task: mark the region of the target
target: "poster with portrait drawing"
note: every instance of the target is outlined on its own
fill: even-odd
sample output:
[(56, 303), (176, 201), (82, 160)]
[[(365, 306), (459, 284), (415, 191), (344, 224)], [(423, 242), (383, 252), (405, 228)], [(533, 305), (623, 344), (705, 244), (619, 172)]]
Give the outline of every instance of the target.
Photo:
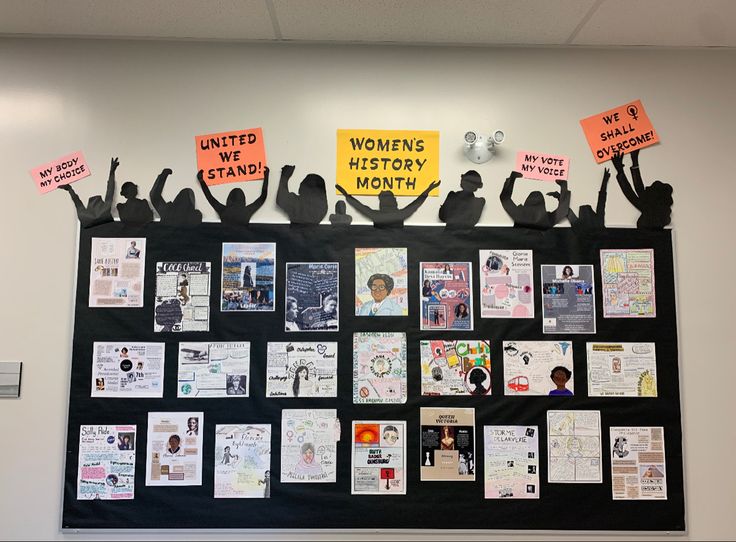
[(170, 332), (209, 331), (210, 274), (211, 269), (210, 262), (158, 262), (156, 268), (156, 279), (154, 325), (154, 332)]
[(77, 481), (77, 500), (125, 500), (134, 499), (135, 475), (136, 425), (81, 425), (80, 429), (79, 450), (79, 463)]
[(574, 396), (573, 351), (573, 345), (571, 341), (503, 341), (504, 376), (504, 395), (528, 396), (532, 395), (555, 396)]
[(353, 402), (357, 404), (364, 403), (405, 403), (407, 399), (407, 357), (406, 332), (360, 332), (353, 334)]
[(250, 342), (179, 342), (177, 398), (245, 397), (249, 396), (250, 374)]
[(146, 486), (202, 486), (202, 436), (204, 424), (204, 412), (148, 412), (146, 460)]
[(252, 312), (275, 311), (275, 285), (276, 247), (275, 243), (222, 243), (221, 310), (225, 312)]
[(215, 431), (214, 482), (214, 498), (270, 498), (270, 490), (271, 424), (217, 424)]
[(408, 316), (407, 248), (355, 248), (355, 316)]
[(269, 342), (267, 346), (266, 375), (266, 397), (278, 398), (337, 397), (337, 342)]
[(352, 435), (351, 494), (366, 495), (406, 495), (406, 421), (352, 421)]
[(484, 249), (479, 251), (480, 255), (480, 297), (481, 318), (534, 318), (534, 289), (532, 269), (533, 265), (533, 255), (531, 250), (512, 250)]
[(420, 288), (421, 297), (420, 330), (473, 330), (472, 279), (472, 262), (420, 262)]
[(339, 331), (339, 263), (294, 263), (288, 262), (286, 268), (285, 327), (285, 331)]
[(491, 395), (491, 370), (490, 341), (484, 340), (421, 340), (420, 345), (421, 375), (422, 395)]
[(614, 250), (602, 249), (600, 253), (602, 286), (603, 310), (604, 318), (656, 318), (655, 284), (654, 275), (654, 249), (636, 249)]
[(336, 481), (337, 462), (336, 457), (337, 448), (336, 444), (339, 438), (339, 425), (336, 409), (283, 409), (281, 429), (281, 483), (331, 483)]
[(420, 475), (421, 481), (475, 481), (476, 462), (475, 443), (475, 408), (434, 408), (420, 407), (421, 436), (420, 445), (421, 450)]
[(90, 267), (89, 298), (89, 307), (101, 308), (106, 307), (122, 308), (127, 307), (143, 307), (143, 295), (146, 249), (146, 238), (92, 238)]

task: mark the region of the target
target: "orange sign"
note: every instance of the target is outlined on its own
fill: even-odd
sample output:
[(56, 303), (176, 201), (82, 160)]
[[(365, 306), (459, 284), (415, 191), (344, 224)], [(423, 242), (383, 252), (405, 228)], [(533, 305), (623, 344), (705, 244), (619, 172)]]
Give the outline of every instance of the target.
[(623, 154), (652, 145), (659, 142), (659, 138), (639, 99), (630, 103), (584, 119), (580, 122), (589, 145), (597, 163), (601, 163), (609, 160), (617, 153)]
[(265, 149), (261, 127), (245, 130), (204, 135), (195, 137), (198, 170), (203, 170), (204, 180), (208, 186), (236, 182), (263, 179), (266, 162)]

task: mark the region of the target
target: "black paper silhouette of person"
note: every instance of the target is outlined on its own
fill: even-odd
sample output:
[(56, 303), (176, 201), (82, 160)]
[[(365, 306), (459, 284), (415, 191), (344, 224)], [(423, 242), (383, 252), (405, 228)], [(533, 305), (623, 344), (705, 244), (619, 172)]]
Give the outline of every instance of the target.
[(100, 195), (89, 197), (86, 208), (74, 190), (71, 185), (64, 185), (58, 187), (68, 192), (75, 206), (78, 218), (83, 228), (91, 227), (114, 221), (111, 213), (115, 184), (115, 172), (119, 164), (118, 158), (114, 157), (111, 161), (110, 169), (104, 201)]
[(440, 181), (435, 181), (428, 186), (415, 200), (403, 208), (399, 208), (396, 198), (391, 191), (385, 190), (379, 193), (379, 209), (375, 210), (362, 203), (350, 194), (341, 186), (337, 183), (336, 187), (345, 197), (348, 203), (359, 212), (368, 218), (373, 221), (375, 227), (403, 227), (404, 220), (408, 219), (424, 202), (431, 191), (440, 186)]
[(180, 301), (177, 299), (169, 299), (164, 301), (155, 308), (155, 322), (162, 327), (161, 332), (169, 332), (173, 331), (174, 326), (181, 323), (183, 315)]
[(141, 225), (149, 223), (153, 221), (153, 212), (149, 205), (147, 200), (138, 198), (138, 186), (134, 183), (130, 181), (126, 181), (121, 187), (120, 195), (126, 198), (126, 201), (117, 204), (118, 215), (122, 223), (134, 225)]
[(481, 177), (476, 170), (470, 170), (461, 175), (460, 185), (461, 191), (453, 192), (449, 192), (444, 202), (439, 209), (439, 217), (442, 222), (445, 222), (448, 228), (460, 228), (473, 227), (478, 223), (485, 204), (485, 198), (475, 196), (474, 192), (483, 186)]
[(330, 223), (334, 226), (347, 226), (351, 224), (352, 220), (352, 216), (346, 213), (346, 204), (344, 200), (340, 200), (335, 203), (335, 213), (329, 215), (329, 219)]
[(547, 212), (543, 194), (538, 191), (531, 192), (523, 205), (516, 205), (512, 199), (512, 195), (516, 178), (523, 177), (520, 172), (512, 171), (510, 175), (506, 180), (500, 195), (502, 206), (514, 221), (514, 227), (524, 227), (541, 230), (549, 229), (566, 217), (569, 209), (570, 195), (567, 185), (567, 181), (557, 180), (556, 182), (561, 188), (559, 194), (554, 192), (548, 193), (559, 200), (558, 207), (553, 211)]
[(249, 224), (250, 220), (257, 210), (262, 206), (265, 201), (267, 196), (269, 175), (269, 168), (265, 166), (262, 188), (260, 196), (250, 205), (246, 205), (246, 198), (242, 188), (235, 188), (231, 190), (224, 205), (217, 200), (212, 194), (203, 177), (203, 170), (199, 171), (197, 177), (203, 192), (207, 200), (218, 214), (223, 224), (244, 226)]
[(150, 193), (150, 197), (154, 208), (158, 213), (161, 219), (160, 224), (176, 226), (192, 226), (201, 224), (202, 220), (202, 213), (195, 208), (195, 198), (194, 191), (190, 188), (185, 188), (180, 191), (172, 202), (166, 202), (162, 196), (164, 186), (168, 176), (173, 173), (171, 169), (165, 168), (159, 175), (155, 181)]
[(673, 190), (672, 186), (657, 180), (650, 185), (645, 187), (639, 168), (638, 158), (639, 150), (631, 151), (632, 164), (630, 170), (632, 175), (633, 187), (631, 186), (624, 170), (623, 155), (613, 155), (612, 160), (617, 172), (617, 180), (625, 196), (631, 204), (642, 213), (637, 221), (637, 228), (644, 229), (662, 229), (671, 223), (671, 208), (673, 204), (672, 194)]
[(288, 182), (295, 169), (294, 165), (286, 165), (282, 169), (276, 200), (277, 205), (287, 213), (291, 224), (319, 224), (328, 211), (325, 183), (324, 179), (316, 174), (308, 174), (301, 182), (298, 195), (290, 192), (288, 188)]
[[(596, 210), (587, 204), (579, 207), (579, 215), (576, 215), (572, 208), (569, 209), (568, 216), (572, 229), (577, 233), (591, 233), (599, 231), (605, 228), (605, 211), (607, 196), (607, 186), (610, 175), (610, 170), (605, 168), (598, 196)], [(552, 193), (552, 197), (558, 198), (560, 193)]]

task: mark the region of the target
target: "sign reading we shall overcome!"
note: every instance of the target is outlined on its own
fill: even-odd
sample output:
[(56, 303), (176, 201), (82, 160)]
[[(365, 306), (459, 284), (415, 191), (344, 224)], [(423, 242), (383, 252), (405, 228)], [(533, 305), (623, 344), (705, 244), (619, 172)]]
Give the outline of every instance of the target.
[(261, 128), (250, 129), (237, 131), (195, 136), (197, 161), (198, 169), (203, 171), (203, 178), (208, 186), (228, 183), (263, 179), (266, 162), (265, 148)]
[[(337, 130), (337, 156), (336, 181), (351, 195), (378, 195), (381, 191), (390, 190), (397, 196), (416, 196), (421, 194), (429, 184), (439, 179), (439, 131), (379, 130), (343, 130)], [(439, 195), (438, 189), (429, 194), (433, 196)]]

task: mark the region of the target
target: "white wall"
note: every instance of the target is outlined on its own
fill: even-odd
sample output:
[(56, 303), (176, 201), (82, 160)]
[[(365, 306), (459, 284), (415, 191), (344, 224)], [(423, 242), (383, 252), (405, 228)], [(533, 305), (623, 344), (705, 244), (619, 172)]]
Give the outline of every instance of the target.
[[(48, 40), (0, 40), (0, 152), (5, 194), (0, 200), (0, 230), (2, 234), (0, 358), (24, 361), (22, 399), (0, 401), (4, 429), (0, 454), (0, 537), (32, 539), (65, 538), (59, 532), (74, 282), (76, 221), (68, 195), (60, 191), (39, 197), (27, 171), (32, 167), (75, 150), (83, 149), (94, 175), (74, 186), (83, 198), (103, 192), (111, 155), (121, 157), (117, 181), (135, 180), (145, 193), (164, 166), (175, 170), (165, 194), (170, 197), (182, 186), (195, 186), (194, 134), (263, 126), (270, 166), (276, 173), (284, 163), (297, 164), (294, 183), (308, 172), (317, 172), (333, 182), (336, 128), (435, 129), (440, 130), (442, 191), (456, 189), (460, 173), (473, 166), (462, 157), (460, 141), (465, 130), (506, 129), (507, 139), (495, 160), (479, 167), (488, 201), (482, 223), (510, 225), (496, 197), (519, 148), (564, 154), (572, 157), (571, 182), (574, 206), (594, 202), (603, 168), (594, 163), (578, 123), (579, 119), (640, 97), (663, 142), (641, 153), (642, 170), (650, 183), (657, 178), (673, 184), (678, 277), (682, 395), (689, 536), (693, 539), (736, 537), (736, 478), (733, 467), (736, 365), (732, 345), (735, 299), (732, 272), (736, 265), (732, 227), (736, 197), (731, 155), (736, 151), (734, 92), (736, 85), (736, 50), (677, 50), (505, 49), (266, 46), (197, 43)], [(638, 215), (612, 184), (606, 218), (611, 225), (634, 225)], [(434, 222), (440, 200), (430, 199), (410, 223)], [(256, 221), (282, 221), (272, 192)], [(247, 188), (249, 200), (257, 196), (260, 182)], [(201, 196), (197, 196), (206, 217), (215, 218)], [(219, 187), (215, 194), (224, 196), (230, 187)]]

